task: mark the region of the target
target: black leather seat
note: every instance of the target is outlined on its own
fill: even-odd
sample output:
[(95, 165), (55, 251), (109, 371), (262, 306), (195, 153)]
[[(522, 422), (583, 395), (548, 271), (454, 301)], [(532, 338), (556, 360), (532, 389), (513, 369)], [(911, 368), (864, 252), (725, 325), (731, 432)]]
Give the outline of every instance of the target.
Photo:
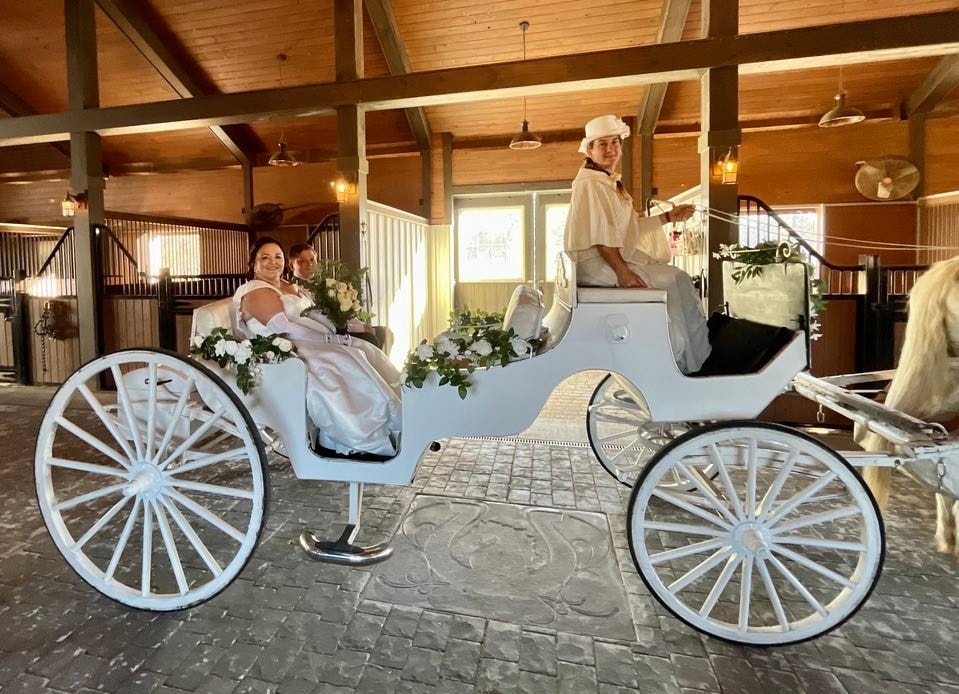
[(714, 313), (708, 320), (709, 337), (711, 346), (711, 353), (699, 371), (692, 375), (697, 377), (708, 376), (749, 374), (758, 372), (784, 347), (793, 339), (795, 333), (788, 328), (763, 324), (718, 313)]

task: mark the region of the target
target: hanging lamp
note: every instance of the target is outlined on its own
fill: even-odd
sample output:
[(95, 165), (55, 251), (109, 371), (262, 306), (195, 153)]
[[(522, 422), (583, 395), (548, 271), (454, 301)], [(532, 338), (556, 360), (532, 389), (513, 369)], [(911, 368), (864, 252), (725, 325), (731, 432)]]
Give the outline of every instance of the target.
[[(276, 167), (292, 167), (296, 166), (300, 163), (288, 149), (287, 143), (285, 137), (285, 131), (281, 128), (281, 134), (278, 145), (278, 150), (272, 155), (268, 161), (268, 165)], [(276, 58), (278, 63), (279, 77), (279, 85), (282, 90), (283, 85), (282, 66), (288, 57), (285, 53), (279, 53)]]
[[(520, 133), (513, 137), (509, 144), (509, 148), (515, 150), (528, 150), (537, 148), (542, 145), (542, 138), (534, 133), (530, 132), (527, 117), (527, 109), (526, 98), (524, 95), (523, 100), (523, 118), (522, 127)], [(524, 20), (519, 23), (522, 32), (523, 42), (523, 60), (526, 61), (526, 32), (529, 27), (529, 22)]]

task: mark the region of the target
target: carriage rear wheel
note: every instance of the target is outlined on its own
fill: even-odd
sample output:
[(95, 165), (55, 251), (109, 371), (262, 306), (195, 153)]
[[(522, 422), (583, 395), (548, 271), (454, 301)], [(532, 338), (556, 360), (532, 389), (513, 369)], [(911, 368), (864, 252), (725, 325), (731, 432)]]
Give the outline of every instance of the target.
[[(621, 386), (612, 374), (608, 374), (594, 389), (587, 411), (587, 434), (591, 448), (603, 467), (611, 476), (624, 485), (631, 487), (645, 466), (659, 450), (692, 428), (692, 424), (685, 422), (653, 422), (646, 402)], [(683, 479), (676, 473), (662, 480), (664, 487), (689, 488), (689, 481)]]
[(210, 599), (232, 582), (249, 560), (261, 534), (269, 491), (264, 449), (250, 415), (232, 390), (206, 367), (169, 351), (140, 349), (113, 353), (86, 363), (61, 386), (51, 402), (40, 427), (35, 456), (35, 475), (40, 511), (57, 548), (82, 579), (108, 597), (134, 608), (159, 611), (182, 609)]
[[(653, 595), (678, 618), (699, 631), (730, 642), (753, 645), (785, 645), (814, 638), (836, 628), (853, 615), (868, 598), (878, 579), (884, 556), (884, 528), (875, 502), (864, 483), (847, 461), (812, 437), (779, 425), (750, 422), (729, 422), (707, 426), (685, 435), (660, 451), (637, 480), (628, 507), (628, 542), (638, 570)], [(676, 471), (695, 484), (691, 491), (665, 490), (659, 484)], [(702, 473), (707, 465), (714, 465), (718, 473), (714, 481)]]

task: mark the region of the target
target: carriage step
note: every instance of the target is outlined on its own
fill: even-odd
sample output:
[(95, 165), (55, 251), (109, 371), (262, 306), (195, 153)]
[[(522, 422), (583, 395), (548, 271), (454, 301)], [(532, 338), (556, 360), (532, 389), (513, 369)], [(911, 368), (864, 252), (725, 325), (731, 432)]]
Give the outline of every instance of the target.
[(322, 562), (351, 566), (363, 566), (378, 563), (392, 556), (393, 549), (387, 542), (365, 547), (353, 544), (352, 540), (356, 532), (355, 526), (347, 525), (340, 537), (336, 541), (320, 540), (312, 531), (306, 530), (300, 534), (300, 545), (310, 558)]

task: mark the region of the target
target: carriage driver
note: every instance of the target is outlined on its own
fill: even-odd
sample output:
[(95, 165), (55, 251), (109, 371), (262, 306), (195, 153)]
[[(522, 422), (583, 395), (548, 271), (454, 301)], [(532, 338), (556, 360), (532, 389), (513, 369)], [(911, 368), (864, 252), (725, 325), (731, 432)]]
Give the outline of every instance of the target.
[(578, 152), (586, 155), (585, 162), (573, 181), (570, 207), (565, 230), (564, 247), (577, 264), (578, 285), (586, 286), (665, 289), (670, 343), (679, 369), (686, 374), (699, 370), (711, 350), (700, 297), (687, 274), (668, 264), (670, 254), (662, 227), (663, 223), (685, 221), (694, 213), (693, 205), (681, 205), (654, 217), (639, 217), (617, 171), (622, 153), (622, 141), (631, 134), (629, 127), (615, 115), (605, 115), (589, 120)]

